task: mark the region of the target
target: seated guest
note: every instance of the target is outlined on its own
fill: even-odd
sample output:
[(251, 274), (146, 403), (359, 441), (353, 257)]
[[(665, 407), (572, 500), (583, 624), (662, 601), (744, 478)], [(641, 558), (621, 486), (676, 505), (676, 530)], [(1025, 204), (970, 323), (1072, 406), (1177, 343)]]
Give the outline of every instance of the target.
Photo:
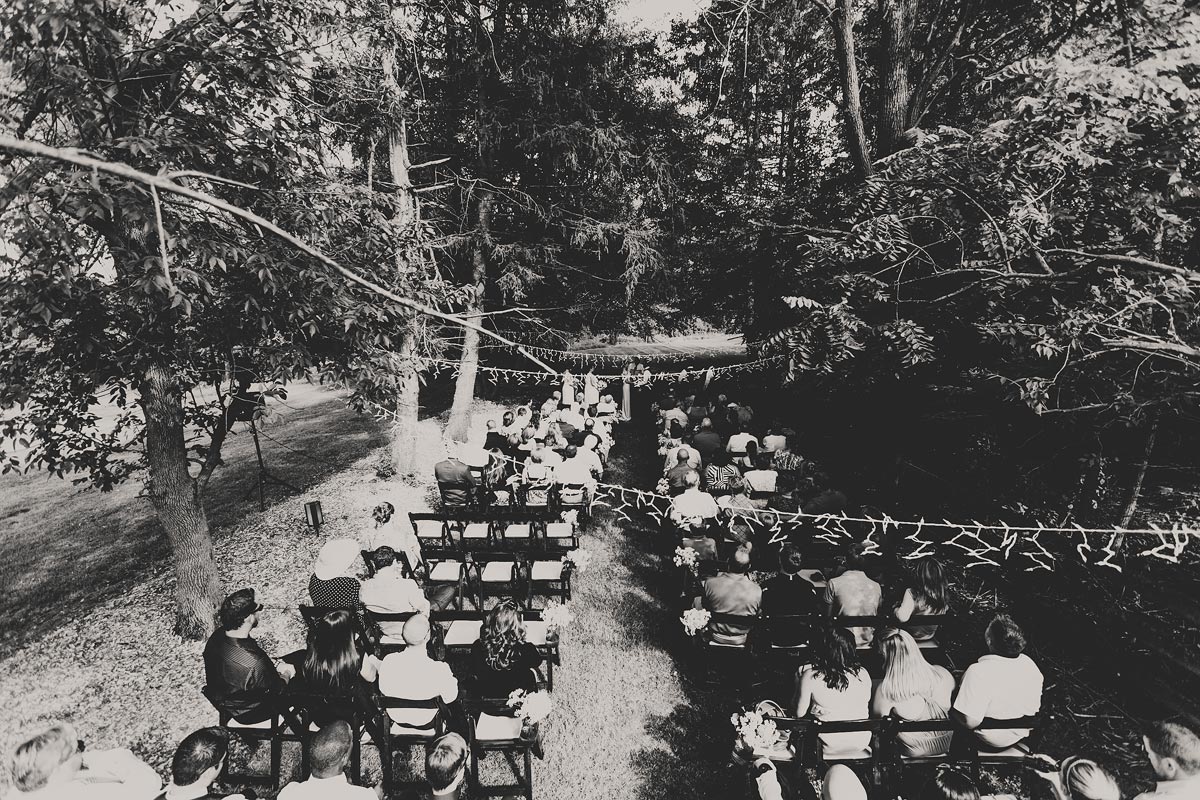
[(357, 716), (370, 716), (373, 705), (366, 683), (374, 681), (379, 664), (375, 657), (361, 652), (357, 644), (353, 613), (344, 609), (336, 609), (319, 618), (313, 623), (309, 632), (306, 650), (288, 656), (287, 660), (295, 667), (296, 673), (289, 685), (289, 691), (302, 691), (322, 698), (322, 702), (314, 702), (310, 707), (314, 722), (322, 727), (337, 719), (350, 720)]
[[(762, 606), (763, 614), (768, 617), (783, 616), (814, 616), (820, 611), (821, 605), (814, 584), (800, 576), (802, 561), (800, 546), (791, 542), (783, 544), (779, 555), (780, 573), (767, 581), (763, 591)], [(793, 646), (806, 643), (809, 637), (810, 623), (803, 620), (772, 624), (771, 630), (773, 643), (783, 646)]]
[(755, 500), (751, 498), (748, 484), (742, 482), (728, 494), (718, 498), (718, 505), (732, 516), (744, 516), (755, 517), (758, 510), (764, 509), (768, 506), (765, 500)]
[[(376, 549), (369, 555), (376, 574), (363, 582), (360, 595), (362, 604), (367, 610), (387, 614), (396, 614), (412, 612), (429, 614), (430, 602), (414, 580), (405, 576), (394, 551), (387, 546)], [(403, 622), (385, 622), (378, 623), (385, 640), (394, 643), (399, 641)]]
[(542, 442), (538, 442), (525, 463), (526, 468), (532, 461), (532, 453), (540, 453), (542, 463), (552, 468), (556, 468), (563, 463), (563, 457), (557, 452), (549, 448)]
[(283, 690), (286, 679), (295, 671), (281, 664), (282, 673), (276, 669), (271, 659), (251, 636), (263, 607), (257, 603), (253, 589), (246, 588), (235, 592), (223, 600), (217, 616), (218, 628), (207, 641), (203, 655), (206, 681), (205, 694), (218, 709), (230, 714), (241, 724), (253, 724), (269, 719), (276, 710), (270, 695)]
[[(758, 456), (754, 468), (744, 473), (743, 478), (750, 491), (751, 499), (764, 501), (764, 507), (767, 500), (775, 495), (777, 487), (778, 472), (770, 467), (770, 456), (764, 453)], [(753, 444), (748, 444), (748, 450)]]
[(546, 448), (554, 451), (565, 449), (569, 444), (569, 442), (564, 434), (560, 422), (554, 421), (550, 423), (544, 443)]
[[(426, 700), (437, 697), (447, 704), (456, 702), (459, 690), (458, 682), (448, 665), (429, 656), (427, 645), (431, 634), (431, 624), (427, 615), (417, 614), (404, 623), (402, 637), (407, 647), (401, 652), (388, 654), (378, 667), (378, 689), (386, 697), (413, 700)], [(419, 709), (402, 709), (387, 709), (394, 723), (392, 731), (417, 732), (430, 730), (438, 712)]]
[(754, 441), (749, 441), (745, 443), (745, 452), (741, 455), (733, 455), (732, 459), (733, 463), (743, 470), (743, 475), (748, 471), (755, 469), (759, 457), (758, 444)]
[(350, 725), (343, 721), (337, 721), (322, 728), (312, 735), (309, 750), (311, 777), (303, 781), (287, 783), (279, 793), (278, 800), (378, 800), (382, 795), (382, 785), (377, 789), (352, 785), (345, 774), (353, 746), (353, 733)]
[(691, 438), (691, 445), (699, 454), (703, 464), (713, 464), (713, 457), (724, 449), (720, 435), (714, 430), (711, 419), (706, 416), (700, 420), (698, 431)]
[[(828, 580), (826, 588), (825, 602), (832, 616), (848, 616), (852, 617), (873, 616), (878, 614), (882, 598), (882, 589), (879, 583), (870, 578), (864, 571), (865, 563), (863, 547), (857, 544), (850, 547), (846, 560), (846, 570), (841, 574)], [(874, 628), (862, 626), (850, 628), (859, 646), (870, 644), (874, 637)]]
[(679, 527), (686, 531), (701, 528), (718, 516), (719, 508), (711, 494), (699, 490), (699, 476), (693, 471), (685, 479), (686, 487), (684, 492), (673, 498), (669, 515), (670, 519)]
[(420, 543), (410, 525), (406, 524), (395, 516), (395, 507), (389, 502), (384, 502), (374, 508), (372, 515), (376, 526), (363, 537), (369, 548), (373, 550), (386, 546), (397, 553), (404, 553), (410, 566), (415, 570), (422, 560)]
[(660, 415), (662, 420), (662, 433), (672, 438), (681, 438), (688, 427), (689, 421), (686, 413), (680, 408), (678, 403), (672, 400), (667, 402)]
[(583, 451), (573, 445), (569, 445), (564, 452), (563, 464), (555, 470), (555, 481), (561, 485), (583, 484), (590, 485), (595, 482), (595, 463), (592, 457), (584, 454), (589, 451)]
[(728, 409), (732, 416), (736, 418), (740, 426), (744, 429), (748, 429), (753, 419), (754, 414), (753, 410), (749, 405), (744, 403), (740, 404), (732, 402), (728, 404)]
[(499, 431), (495, 420), (488, 420), (486, 424), (487, 430), (485, 441), (483, 446), (485, 450), (503, 449), (506, 442), (506, 436)]
[(163, 783), (156, 772), (127, 749), (86, 750), (74, 727), (65, 722), (56, 722), (43, 731), (18, 745), (12, 759), (12, 782), (17, 792), (8, 796), (13, 800), (151, 800), (159, 791)]
[(521, 434), (518, 449), (520, 452), (519, 458), (523, 456), (526, 457), (537, 447), (538, 443), (535, 438), (535, 429), (532, 427), (526, 427)]
[(756, 438), (739, 425), (737, 432), (730, 436), (726, 445), (726, 451), (735, 456), (743, 456), (746, 452), (746, 447), (748, 443), (753, 442), (757, 448), (758, 443)]
[(212, 791), (212, 784), (218, 779), (228, 755), (228, 734), (222, 729), (215, 726), (198, 730), (186, 736), (176, 749), (171, 766), (172, 781), (154, 800), (245, 800), (242, 794), (229, 795)]
[(514, 434), (519, 434), (525, 425), (519, 425), (516, 419), (515, 412), (510, 410), (504, 412), (502, 416), (502, 423), (500, 429), (500, 434), (506, 437), (508, 437)]
[(429, 791), (421, 795), (419, 800), (460, 800), (464, 792), (464, 787), (470, 750), (463, 737), (451, 731), (435, 740), (426, 755), (425, 768)]
[[(945, 614), (949, 609), (947, 582), (943, 566), (934, 558), (924, 558), (917, 563), (914, 578), (906, 589), (900, 602), (894, 610), (893, 615), (898, 622), (905, 623), (914, 616), (933, 616)], [(908, 630), (917, 641), (927, 641), (933, 638), (937, 631), (937, 625), (916, 627)]]
[[(1022, 631), (1007, 614), (998, 614), (987, 627), (985, 637), (989, 653), (967, 668), (962, 677), (961, 685), (953, 705), (954, 716), (966, 729), (975, 730), (985, 718), (1003, 720), (1035, 715), (1040, 711), (1044, 677), (1034, 662), (1024, 654), (1025, 639)], [(975, 731), (979, 746), (991, 750), (1001, 750), (1011, 747), (1029, 735), (1030, 729), (988, 729)]]
[[(854, 637), (844, 628), (832, 627), (824, 631), (812, 653), (812, 663), (800, 667), (797, 674), (795, 717), (811, 716), (819, 720), (830, 721), (864, 720), (868, 717), (872, 685), (868, 672), (859, 662)], [(871, 732), (865, 731), (824, 734), (820, 736), (824, 757), (851, 756), (866, 752), (870, 746)]]
[(619, 407), (612, 395), (606, 394), (601, 397), (597, 410), (597, 416), (603, 418), (611, 418), (617, 415)]
[(549, 501), (549, 492), (555, 480), (555, 475), (562, 467), (552, 468), (545, 463), (543, 451), (530, 454), (529, 462), (521, 474), (521, 481), (524, 487), (525, 497), (525, 502), (530, 505), (547, 505)]
[(570, 407), (559, 411), (559, 422), (564, 434), (569, 439), (584, 427), (585, 419), (583, 415), (574, 407)]
[(685, 402), (684, 407), (691, 427), (698, 427), (709, 412), (709, 407), (704, 401), (696, 396), (691, 396)]
[[(884, 676), (876, 689), (871, 708), (873, 715), (878, 717), (893, 716), (904, 721), (927, 721), (948, 719), (955, 683), (953, 675), (942, 666), (929, 664), (923, 656), (917, 643), (908, 632), (901, 630), (888, 630), (879, 643), (884, 663)], [(946, 754), (950, 749), (952, 731), (901, 733), (896, 737), (901, 756), (922, 758)]]
[[(740, 548), (734, 552), (725, 568), (716, 575), (705, 579), (702, 586), (702, 594), (694, 602), (695, 608), (703, 608), (715, 614), (728, 614), (742, 616), (752, 616), (760, 613), (762, 598), (762, 588), (747, 575), (750, 565), (750, 554), (745, 550)], [(712, 642), (721, 644), (744, 645), (748, 635), (748, 627), (722, 622), (710, 622), (706, 633)]]
[[(455, 455), (451, 454), (444, 460), (437, 463), (434, 467), (435, 478), (439, 486), (443, 504), (449, 506), (458, 506), (467, 505), (472, 498), (472, 490), (476, 483), (476, 479), (469, 466)], [(513, 445), (506, 445), (505, 451), (511, 450)]]
[(668, 448), (667, 453), (665, 457), (663, 469), (664, 473), (677, 465), (680, 452), (686, 454), (688, 466), (698, 472), (702, 466), (702, 460), (698, 451), (686, 444), (680, 442)]
[(313, 607), (321, 607), (355, 609), (359, 607), (361, 586), (359, 579), (350, 573), (351, 566), (360, 555), (361, 549), (357, 541), (350, 539), (334, 539), (325, 543), (320, 550), (309, 584), (309, 593)]
[(595, 438), (587, 440), (582, 447), (578, 448), (576, 457), (582, 460), (588, 466), (593, 478), (598, 479), (603, 476), (604, 470), (603, 461), (599, 453), (594, 449)]
[(763, 436), (761, 450), (765, 453), (774, 454), (787, 448), (787, 437), (781, 434), (779, 428), (773, 427), (768, 430), (767, 435)]
[(526, 641), (526, 628), (518, 608), (512, 600), (505, 600), (489, 612), (479, 640), (472, 647), (470, 661), (476, 695), (485, 698), (505, 698), (518, 689), (530, 692), (537, 691), (537, 676), (535, 671), (544, 660), (537, 647)]
[[(1031, 767), (1037, 776), (1048, 782), (1056, 800), (1122, 800), (1122, 793), (1114, 777), (1097, 763), (1089, 759), (1073, 756), (1063, 760), (1057, 770), (1044, 771), (1036, 766), (1038, 760), (1047, 757), (1035, 756), (1031, 760)], [(1142, 797), (1154, 797), (1159, 795), (1151, 794)], [(1047, 759), (1052, 765), (1053, 759)]]
[(1138, 795), (1134, 800), (1191, 800), (1200, 796), (1200, 729), (1181, 721), (1159, 721), (1151, 724), (1144, 732), (1143, 744), (1157, 780), (1155, 790)]
[(672, 497), (680, 494), (687, 488), (685, 479), (687, 475), (696, 473), (695, 469), (689, 464), (689, 453), (683, 448), (679, 448), (676, 452), (677, 460), (674, 466), (667, 470), (665, 476)]
[(707, 466), (704, 474), (705, 484), (709, 492), (715, 495), (721, 495), (728, 494), (742, 487), (743, 482), (740, 470), (730, 462), (730, 454), (720, 449), (713, 456), (711, 461), (706, 461)]
[(548, 417), (549, 415), (558, 411), (561, 401), (561, 392), (556, 391), (541, 405), (540, 412), (543, 418)]
[(920, 796), (920, 800), (983, 800), (974, 781), (965, 774), (950, 766), (942, 765), (937, 770)]
[(804, 467), (804, 460), (799, 454), (795, 453), (791, 437), (783, 437), (783, 445), (772, 453), (772, 467), (778, 471), (796, 473)]

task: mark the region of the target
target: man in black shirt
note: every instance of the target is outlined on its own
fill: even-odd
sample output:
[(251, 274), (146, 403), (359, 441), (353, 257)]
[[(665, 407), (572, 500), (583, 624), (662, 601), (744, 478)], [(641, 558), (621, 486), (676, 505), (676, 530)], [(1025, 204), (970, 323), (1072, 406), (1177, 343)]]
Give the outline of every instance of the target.
[(209, 727), (190, 733), (177, 748), (171, 766), (172, 781), (154, 800), (244, 800), (244, 794), (229, 795), (214, 790), (212, 784), (217, 781), (228, 754), (228, 736), (221, 728)]
[(706, 416), (699, 422), (700, 428), (692, 437), (691, 443), (693, 448), (699, 452), (705, 465), (710, 464), (713, 456), (725, 448), (720, 435), (713, 428), (712, 420)]
[[(782, 548), (780, 554), (780, 574), (767, 581), (763, 589), (762, 612), (767, 617), (786, 615), (816, 615), (821, 609), (820, 601), (813, 584), (799, 575), (801, 567), (801, 551), (798, 545), (788, 542)], [(802, 620), (771, 625), (772, 639), (775, 644), (787, 647), (807, 643), (811, 625)]]
[(285, 682), (271, 660), (250, 634), (258, 622), (258, 615), (263, 607), (257, 603), (253, 589), (246, 588), (235, 592), (225, 599), (218, 613), (219, 628), (209, 639), (204, 650), (206, 681), (205, 694), (216, 707), (231, 714), (239, 723), (250, 724), (269, 719), (275, 710), (269, 695), (283, 688)]

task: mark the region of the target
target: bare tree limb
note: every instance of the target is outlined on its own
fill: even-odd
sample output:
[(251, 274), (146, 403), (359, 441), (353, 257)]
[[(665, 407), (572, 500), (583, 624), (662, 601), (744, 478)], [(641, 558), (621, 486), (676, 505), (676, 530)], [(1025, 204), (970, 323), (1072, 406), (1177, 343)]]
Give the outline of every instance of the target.
[(1151, 269), (1177, 275), (1191, 281), (1200, 282), (1200, 272), (1177, 266), (1139, 257), (1115, 254), (1103, 254), (1065, 248), (1052, 248), (1043, 250), (1045, 254), (1054, 255), (1059, 254), (1092, 259), (1098, 261), (1123, 264)]

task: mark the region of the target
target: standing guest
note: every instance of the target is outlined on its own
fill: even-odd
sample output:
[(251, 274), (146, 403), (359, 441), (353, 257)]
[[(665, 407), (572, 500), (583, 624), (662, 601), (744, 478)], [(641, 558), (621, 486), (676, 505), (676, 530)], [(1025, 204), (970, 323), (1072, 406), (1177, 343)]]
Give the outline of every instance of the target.
[(494, 449), (502, 449), (506, 442), (506, 436), (499, 431), (496, 421), (491, 419), (486, 422), (487, 431), (484, 444), (484, 449), (490, 451)]
[(282, 691), (286, 681), (295, 671), (282, 664), (279, 671), (251, 634), (258, 623), (263, 606), (257, 603), (253, 589), (247, 588), (236, 591), (223, 600), (217, 616), (218, 628), (209, 638), (203, 652), (206, 679), (205, 694), (218, 709), (232, 715), (238, 723), (253, 724), (269, 719), (276, 711), (271, 694)]
[(726, 447), (727, 452), (734, 456), (745, 456), (747, 449), (747, 444), (753, 442), (757, 448), (758, 440), (739, 425), (737, 431), (729, 437)]
[[(866, 574), (863, 547), (857, 544), (851, 547), (846, 558), (846, 570), (840, 575), (829, 580), (826, 587), (825, 602), (832, 616), (864, 617), (878, 615), (882, 597), (882, 587)], [(852, 627), (851, 632), (859, 646), (870, 644), (874, 637), (874, 627)]]
[(287, 784), (279, 793), (278, 800), (379, 800), (382, 796), (382, 785), (375, 789), (352, 785), (345, 774), (353, 746), (353, 733), (349, 724), (343, 721), (337, 721), (322, 728), (312, 735), (309, 750), (311, 777), (306, 780)]
[(323, 726), (335, 720), (351, 720), (357, 716), (370, 717), (374, 706), (366, 684), (375, 680), (379, 664), (378, 659), (360, 651), (356, 641), (354, 618), (351, 611), (336, 609), (317, 619), (310, 628), (306, 650), (287, 656), (297, 672), (289, 684), (289, 691), (302, 691), (321, 699), (308, 704), (315, 724)]
[[(905, 623), (914, 616), (933, 616), (945, 614), (949, 609), (947, 580), (944, 569), (940, 562), (932, 558), (925, 558), (918, 562), (912, 582), (905, 590), (900, 602), (894, 610), (893, 615), (898, 622)], [(916, 627), (909, 629), (914, 639), (919, 642), (931, 640), (937, 632), (937, 625)]]
[[(743, 616), (754, 616), (760, 613), (762, 600), (762, 588), (749, 577), (750, 555), (746, 550), (739, 548), (734, 553), (723, 570), (718, 575), (704, 579), (702, 593), (694, 602), (695, 608), (703, 608), (713, 613)], [(710, 622), (706, 633), (712, 642), (720, 644), (741, 645), (745, 644), (749, 631), (749, 627), (725, 622)]]
[[(446, 459), (435, 464), (434, 469), (435, 478), (439, 486), (443, 505), (449, 506), (461, 506), (466, 505), (471, 501), (473, 489), (476, 483), (476, 479), (469, 466), (455, 455), (451, 453)], [(514, 448), (511, 444), (506, 446), (506, 450)], [(509, 438), (511, 443), (511, 434), (505, 433)]]
[(450, 732), (435, 740), (427, 753), (425, 762), (426, 778), (429, 785), (428, 790), (420, 796), (419, 800), (460, 800), (464, 792), (464, 785), (470, 751), (466, 742), (459, 733)]
[[(847, 721), (867, 719), (872, 687), (870, 675), (860, 664), (853, 636), (843, 628), (831, 627), (826, 630), (814, 649), (812, 663), (800, 667), (797, 674), (795, 717), (811, 716), (823, 721)], [(871, 731), (824, 734), (820, 736), (824, 757), (843, 757), (867, 753), (871, 739)]]
[(787, 437), (781, 433), (778, 427), (771, 427), (762, 440), (762, 451), (765, 453), (776, 453), (787, 448)]
[(627, 363), (622, 371), (622, 393), (621, 416), (623, 420), (628, 420), (632, 419), (632, 385), (634, 378), (634, 367), (633, 363)]
[[(871, 710), (873, 715), (879, 717), (892, 716), (903, 721), (927, 721), (948, 719), (955, 683), (953, 675), (942, 666), (929, 664), (923, 656), (917, 643), (907, 631), (889, 630), (879, 643), (884, 663), (884, 675), (875, 692)], [(952, 731), (899, 733), (897, 743), (902, 756), (922, 758), (947, 754), (950, 748)]]
[[(376, 549), (369, 555), (376, 574), (362, 583), (361, 601), (366, 610), (386, 614), (396, 614), (413, 612), (429, 614), (431, 604), (415, 581), (405, 576), (393, 550), (385, 546)], [(379, 626), (386, 640), (398, 641), (401, 635), (402, 622), (380, 622)]]
[(713, 429), (712, 420), (707, 416), (700, 419), (698, 431), (691, 437), (691, 446), (700, 454), (703, 464), (709, 464), (717, 453), (723, 451), (723, 445), (720, 435)]
[(1200, 730), (1181, 721), (1161, 721), (1150, 724), (1143, 736), (1143, 744), (1158, 782), (1154, 790), (1138, 795), (1134, 800), (1193, 800), (1200, 797)]
[[(1089, 759), (1072, 756), (1062, 761), (1058, 768), (1050, 771), (1044, 771), (1034, 766), (1033, 771), (1039, 777), (1048, 782), (1056, 800), (1122, 800), (1122, 793), (1114, 777), (1097, 763)], [(1035, 765), (1037, 760), (1045, 759), (1053, 765), (1053, 760), (1043, 756), (1035, 756), (1031, 759)]]
[(728, 453), (723, 450), (718, 450), (712, 457), (712, 461), (704, 461), (708, 465), (705, 470), (704, 477), (704, 482), (709, 492), (715, 495), (726, 495), (741, 489), (744, 484), (740, 470), (732, 464)]
[(1007, 614), (998, 614), (986, 628), (985, 637), (989, 653), (967, 668), (962, 677), (961, 685), (953, 705), (954, 716), (963, 727), (975, 731), (979, 746), (992, 750), (1001, 750), (1011, 747), (1029, 735), (1030, 729), (998, 729), (976, 730), (985, 718), (1004, 720), (1036, 715), (1040, 710), (1044, 676), (1033, 661), (1024, 653), (1025, 639), (1022, 631)]
[(361, 584), (358, 578), (350, 574), (350, 567), (360, 554), (361, 550), (358, 541), (343, 538), (330, 540), (322, 546), (308, 586), (310, 598), (314, 607), (357, 609), (360, 605)]
[(686, 453), (688, 466), (693, 470), (699, 472), (703, 463), (700, 453), (692, 447), (686, 444), (680, 443), (670, 448), (669, 447), (665, 459), (663, 469), (664, 473), (678, 464), (678, 453)]
[[(820, 599), (813, 584), (801, 576), (802, 556), (800, 546), (789, 541), (782, 546), (779, 556), (780, 573), (767, 581), (763, 589), (762, 610), (766, 617), (789, 616), (811, 616), (817, 614), (820, 608)], [(805, 620), (791, 620), (781, 623), (773, 624), (771, 629), (773, 642), (781, 646), (797, 646), (807, 642), (809, 638), (809, 626)]]
[[(446, 704), (456, 702), (459, 691), (458, 682), (448, 664), (429, 657), (427, 645), (431, 634), (431, 624), (427, 616), (418, 613), (404, 623), (402, 638), (407, 646), (405, 650), (387, 655), (378, 668), (378, 689), (386, 697), (414, 700), (426, 700), (438, 697)], [(419, 709), (388, 709), (393, 721), (401, 724), (406, 732), (431, 729), (438, 712)]]
[(149, 800), (159, 792), (162, 782), (155, 771), (124, 748), (88, 752), (73, 726), (65, 722), (56, 722), (46, 729), (17, 746), (12, 757), (12, 782), (17, 792), (8, 796), (12, 800)]
[(410, 525), (403, 524), (395, 515), (395, 507), (388, 501), (376, 506), (373, 510), (374, 529), (368, 532), (364, 538), (371, 550), (386, 546), (397, 553), (404, 553), (410, 566), (414, 569), (421, 563), (422, 559), (420, 543)]
[(665, 474), (671, 496), (677, 496), (687, 489), (686, 476), (690, 474), (695, 474), (696, 470), (689, 464), (689, 454), (687, 450), (681, 447), (676, 452), (676, 463)]
[(589, 366), (583, 378), (583, 393), (584, 397), (583, 401), (584, 407), (595, 412), (599, 404), (600, 400), (600, 391), (601, 387), (600, 382), (596, 375), (593, 367)]
[(685, 478), (686, 487), (684, 492), (673, 498), (669, 515), (672, 521), (684, 531), (696, 530), (705, 527), (709, 521), (717, 518), (720, 509), (711, 494), (699, 490), (699, 477), (694, 471)]
[(229, 795), (213, 791), (212, 784), (217, 781), (228, 755), (228, 734), (222, 728), (209, 727), (195, 731), (184, 738), (175, 751), (171, 767), (172, 782), (154, 800), (246, 800), (242, 794)]
[(485, 698), (507, 698), (514, 690), (537, 691), (537, 675), (535, 671), (542, 663), (543, 658), (537, 647), (527, 641), (526, 627), (516, 604), (510, 600), (505, 600), (489, 612), (479, 640), (472, 646), (470, 661), (476, 695)]

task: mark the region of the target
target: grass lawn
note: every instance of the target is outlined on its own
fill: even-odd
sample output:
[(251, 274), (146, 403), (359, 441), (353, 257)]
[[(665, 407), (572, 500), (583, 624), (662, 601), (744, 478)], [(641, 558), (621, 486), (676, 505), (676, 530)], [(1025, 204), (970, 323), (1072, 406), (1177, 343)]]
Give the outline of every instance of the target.
[[(0, 560), (8, 577), (0, 599), (0, 655), (5, 655), (95, 606), (100, 601), (120, 595), (149, 574), (169, 567), (169, 546), (155, 518), (148, 498), (141, 497), (142, 481), (134, 479), (109, 492), (99, 492), (41, 472), (0, 476)], [(271, 418), (262, 429), (262, 444), (268, 468), (280, 477), (303, 488), (344, 469), (386, 441), (386, 425), (347, 408), (341, 394), (309, 384), (293, 384), (286, 402), (270, 401)], [(257, 496), (243, 501), (243, 494), (254, 485), (257, 469), (251, 435), (239, 424), (223, 449), (225, 464), (214, 473), (206, 503), (216, 539), (227, 536), (250, 510), (257, 510)], [(286, 489), (268, 489), (268, 502), (290, 502)]]

